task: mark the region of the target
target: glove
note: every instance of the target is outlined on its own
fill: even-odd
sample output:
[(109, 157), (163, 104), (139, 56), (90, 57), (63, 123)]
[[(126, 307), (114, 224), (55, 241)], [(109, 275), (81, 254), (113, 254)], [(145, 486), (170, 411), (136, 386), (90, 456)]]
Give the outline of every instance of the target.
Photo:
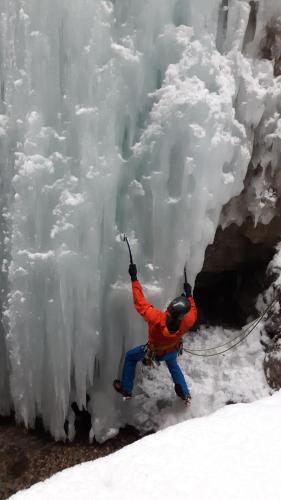
[(135, 264), (130, 264), (128, 271), (131, 277), (131, 281), (134, 282), (132, 281), (137, 281), (137, 268)]
[(192, 295), (192, 289), (190, 284), (188, 283), (184, 283), (184, 289), (186, 297), (188, 297)]

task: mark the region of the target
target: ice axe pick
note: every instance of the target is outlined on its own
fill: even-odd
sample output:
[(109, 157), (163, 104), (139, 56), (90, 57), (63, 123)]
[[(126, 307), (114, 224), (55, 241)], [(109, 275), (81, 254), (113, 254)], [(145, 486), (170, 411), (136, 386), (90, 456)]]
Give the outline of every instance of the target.
[(132, 254), (129, 242), (127, 237), (125, 233), (122, 237), (123, 241), (127, 243), (125, 244), (127, 244), (130, 258), (130, 264), (134, 264), (132, 256)]

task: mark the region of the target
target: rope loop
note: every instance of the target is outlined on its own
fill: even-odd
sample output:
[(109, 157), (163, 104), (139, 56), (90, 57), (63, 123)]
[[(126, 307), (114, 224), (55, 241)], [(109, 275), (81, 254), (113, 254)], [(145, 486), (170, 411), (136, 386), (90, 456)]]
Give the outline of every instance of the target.
[[(257, 326), (268, 312), (272, 309), (276, 302), (278, 302), (278, 299), (274, 298), (267, 308), (263, 312), (257, 319), (251, 322), (249, 327), (241, 334), (228, 341), (223, 344), (209, 348), (201, 349), (195, 349), (193, 350), (183, 347), (184, 351), (192, 355), (200, 357), (211, 357), (219, 355), (227, 352), (241, 343), (254, 331)], [(208, 351), (214, 351), (222, 348), (230, 344), (234, 344), (229, 347), (219, 352), (208, 353)]]

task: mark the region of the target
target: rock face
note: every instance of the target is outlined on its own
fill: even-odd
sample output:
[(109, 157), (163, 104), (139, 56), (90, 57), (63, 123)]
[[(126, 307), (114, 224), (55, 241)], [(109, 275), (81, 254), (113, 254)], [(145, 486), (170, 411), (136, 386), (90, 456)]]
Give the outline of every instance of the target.
[(264, 369), (267, 381), (270, 387), (277, 390), (281, 389), (281, 341), (279, 340), (276, 344), (273, 343), (269, 352), (265, 354), (264, 365)]
[(228, 270), (236, 270), (242, 265), (250, 265), (255, 262), (269, 263), (275, 252), (275, 245), (279, 242), (281, 231), (281, 217), (274, 217), (269, 224), (266, 225), (259, 223), (255, 226), (251, 217), (249, 215), (241, 226), (232, 224), (225, 229), (219, 227), (213, 244), (207, 248), (204, 263), (203, 272), (220, 272)]
[(267, 290), (264, 294), (264, 302), (261, 308), (261, 312), (268, 305), (276, 294), (280, 300), (275, 305), (273, 311), (265, 321), (262, 341), (265, 350), (264, 371), (268, 384), (273, 389), (278, 391), (281, 387), (281, 319), (280, 312), (281, 294), (279, 280), (281, 272), (281, 244), (279, 244), (281, 231), (281, 217), (274, 216), (269, 224), (254, 223), (252, 217), (248, 216), (241, 225), (231, 224), (226, 229), (218, 228), (214, 243), (207, 248), (203, 270), (197, 278), (194, 294), (199, 306), (199, 322), (215, 324), (225, 324), (238, 327), (245, 323), (250, 315), (257, 315), (256, 306), (257, 296)]
[(206, 249), (204, 266), (202, 272), (198, 275), (194, 294), (200, 306), (200, 322), (215, 324), (227, 324), (233, 326), (240, 326), (246, 322), (249, 316), (256, 313), (255, 304), (258, 294), (263, 292), (268, 285), (266, 275), (266, 270), (275, 253), (275, 247), (281, 233), (281, 217), (274, 216), (270, 223), (266, 225), (259, 223), (255, 226), (252, 218), (247, 216), (246, 220), (239, 226), (233, 223), (224, 229), (219, 227), (213, 244)]
[(270, 302), (274, 297), (277, 299), (272, 312), (264, 323), (264, 329), (263, 342), (266, 352), (264, 362), (264, 370), (267, 381), (270, 387), (277, 390), (281, 389), (281, 314), (281, 290), (280, 286), (281, 264), (281, 245), (280, 243), (276, 246), (277, 251), (267, 270), (267, 280), (269, 281), (270, 285), (267, 291), (264, 295), (265, 302)]
[(274, 67), (274, 76), (279, 76), (281, 73), (281, 16), (270, 20), (266, 28), (266, 32), (261, 44), (261, 54), (263, 58), (273, 61)]

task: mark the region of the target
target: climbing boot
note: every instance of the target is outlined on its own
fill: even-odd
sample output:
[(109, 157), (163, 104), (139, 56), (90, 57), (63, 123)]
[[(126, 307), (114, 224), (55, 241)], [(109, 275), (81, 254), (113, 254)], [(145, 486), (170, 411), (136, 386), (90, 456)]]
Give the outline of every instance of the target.
[(121, 381), (117, 379), (115, 379), (113, 383), (113, 386), (115, 390), (123, 396), (123, 399), (128, 400), (132, 398), (132, 397), (131, 393), (129, 393), (123, 390), (122, 387)]
[(180, 385), (181, 384), (175, 384), (175, 391), (178, 397), (181, 398), (184, 402), (185, 406), (190, 406), (191, 402), (191, 396), (189, 392), (187, 395), (184, 394)]
[(185, 406), (188, 407), (191, 405), (191, 399), (192, 399), (190, 395), (189, 395), (183, 399)]

